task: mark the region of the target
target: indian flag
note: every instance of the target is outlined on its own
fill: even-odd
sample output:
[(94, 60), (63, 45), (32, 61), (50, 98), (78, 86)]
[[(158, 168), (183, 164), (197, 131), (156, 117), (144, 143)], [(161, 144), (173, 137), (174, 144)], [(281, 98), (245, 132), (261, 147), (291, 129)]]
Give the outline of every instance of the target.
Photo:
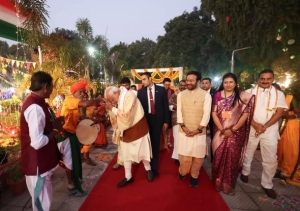
[(16, 41), (20, 41), (21, 37), (17, 35), (17, 27), (21, 27), (25, 19), (25, 17), (21, 15), (22, 14), (17, 15), (17, 8), (11, 0), (1, 0), (0, 3), (0, 37)]

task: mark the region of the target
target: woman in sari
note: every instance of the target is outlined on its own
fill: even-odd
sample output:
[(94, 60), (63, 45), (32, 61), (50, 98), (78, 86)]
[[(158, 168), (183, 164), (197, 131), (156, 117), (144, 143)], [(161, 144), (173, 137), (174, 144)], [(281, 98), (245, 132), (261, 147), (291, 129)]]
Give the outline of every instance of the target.
[(278, 142), (277, 157), (278, 155), (278, 169), (277, 169), (280, 174), (280, 178), (284, 179), (290, 177), (293, 172), (295, 167), (297, 163), (299, 152), (299, 122), (298, 118), (300, 117), (300, 110), (298, 107), (298, 103), (294, 96), (287, 94), (286, 97), (286, 103), (288, 106), (288, 110), (284, 113), (283, 117), (285, 120), (285, 127)]
[(214, 96), (212, 111), (212, 116), (214, 123), (214, 137), (212, 143), (213, 155), (212, 174), (212, 178), (216, 191), (222, 191), (226, 194), (231, 195), (235, 194), (234, 190), (239, 172), (242, 168), (244, 154), (248, 140), (251, 122), (253, 114), (254, 100), (254, 96), (248, 93), (239, 91), (237, 84), (237, 77), (232, 73), (228, 73), (223, 76), (222, 83), (218, 91)]

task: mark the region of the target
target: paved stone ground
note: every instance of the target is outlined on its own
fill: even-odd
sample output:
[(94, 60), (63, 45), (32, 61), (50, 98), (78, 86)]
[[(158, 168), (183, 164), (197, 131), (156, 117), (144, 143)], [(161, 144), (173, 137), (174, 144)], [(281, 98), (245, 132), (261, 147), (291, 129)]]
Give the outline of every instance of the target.
[[(284, 186), (280, 185), (278, 179), (274, 179), (274, 188), (279, 194), (276, 200), (269, 199), (262, 190), (260, 185), (260, 181), (262, 169), (260, 151), (256, 151), (252, 165), (252, 172), (249, 178), (250, 180), (248, 184), (244, 184), (238, 178), (238, 181), (235, 189), (236, 193), (234, 196), (229, 196), (225, 194), (221, 193), (223, 198), (229, 207), (231, 211), (295, 211), (300, 210), (300, 187), (290, 185)], [(81, 205), (85, 200), (87, 196), (83, 197), (72, 197), (68, 196), (66, 186), (67, 182), (64, 170), (62, 168), (58, 168), (55, 172), (52, 178), (54, 195), (51, 210), (54, 211), (74, 211), (79, 209)], [(97, 161), (97, 166), (91, 166), (83, 164), (84, 187), (89, 191), (92, 189), (99, 179), (113, 157), (117, 151), (117, 147), (109, 141), (109, 145), (107, 149), (95, 148), (94, 146), (91, 151), (91, 156), (96, 163)], [(27, 190), (21, 196), (12, 196), (11, 191), (7, 189), (3, 191), (1, 199), (0, 210), (6, 211), (13, 211), (32, 210), (31, 205), (31, 198)], [(203, 166), (210, 177), (211, 175), (211, 167), (210, 158), (207, 158)]]

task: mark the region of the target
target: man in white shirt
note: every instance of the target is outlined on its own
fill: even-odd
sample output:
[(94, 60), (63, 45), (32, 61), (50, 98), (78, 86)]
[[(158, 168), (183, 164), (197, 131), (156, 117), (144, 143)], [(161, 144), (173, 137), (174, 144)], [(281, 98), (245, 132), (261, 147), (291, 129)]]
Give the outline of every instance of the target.
[(57, 145), (57, 141), (55, 137), (62, 129), (62, 125), (64, 124), (64, 119), (63, 117), (52, 120), (50, 116), (49, 105), (45, 102), (45, 98), (49, 98), (53, 90), (53, 79), (47, 72), (38, 71), (32, 75), (30, 89), (32, 92), (25, 101), (22, 106), (20, 126), (21, 128), (21, 150), (22, 170), (25, 175), (27, 187), (32, 198), (32, 204), (33, 210), (50, 210), (52, 199), (52, 192), (51, 175), (58, 166), (60, 155)]
[(240, 178), (244, 183), (248, 183), (248, 176), (251, 170), (251, 164), (255, 150), (257, 149), (258, 143), (260, 143), (260, 148), (261, 152), (263, 169), (261, 183), (263, 189), (270, 198), (276, 199), (277, 193), (273, 189), (273, 185), (272, 181), (276, 172), (277, 164), (277, 145), (279, 137), (278, 125), (278, 121), (282, 116), (287, 107), (284, 94), (280, 91), (275, 89), (272, 85), (274, 78), (274, 74), (272, 70), (265, 69), (259, 74), (258, 85), (254, 88), (246, 91), (255, 95), (255, 107), (253, 119), (251, 125), (250, 133), (244, 160), (242, 173)]
[(186, 82), (185, 80), (181, 80), (179, 86), (179, 91), (172, 94), (169, 100), (169, 105), (170, 111), (172, 111), (171, 117), (172, 123), (173, 132), (174, 142), (174, 146), (172, 156), (173, 159), (175, 159), (175, 164), (178, 165), (179, 165), (179, 160), (177, 151), (178, 133), (179, 126), (177, 122), (177, 96), (178, 94), (186, 89)]

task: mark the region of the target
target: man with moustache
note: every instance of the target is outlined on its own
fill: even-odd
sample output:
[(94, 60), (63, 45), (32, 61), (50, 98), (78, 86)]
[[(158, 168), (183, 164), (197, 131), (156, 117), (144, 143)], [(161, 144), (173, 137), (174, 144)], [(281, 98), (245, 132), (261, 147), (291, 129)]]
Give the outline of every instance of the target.
[(206, 140), (206, 128), (209, 121), (211, 108), (211, 104), (212, 100), (210, 94), (198, 87), (201, 80), (201, 74), (196, 71), (192, 71), (187, 74), (187, 78), (186, 82), (187, 86), (187, 89), (179, 93), (177, 97), (177, 121), (180, 126), (178, 136), (178, 145), (177, 147), (180, 165), (179, 170), (178, 177), (180, 180), (184, 180), (189, 172), (191, 176), (190, 181), (190, 186), (194, 188), (198, 186), (198, 177), (200, 169), (204, 161), (204, 158), (206, 154), (206, 149), (207, 145)]
[(63, 132), (60, 133), (58, 137), (58, 146), (62, 154), (66, 172), (68, 183), (67, 187), (68, 187), (70, 197), (71, 196), (76, 196), (80, 197), (86, 195), (81, 186), (82, 174), (82, 166), (79, 142), (76, 133), (77, 123), (78, 125), (81, 116), (80, 109), (82, 107), (98, 106), (102, 99), (100, 95), (97, 99), (89, 100), (83, 100), (84, 95), (86, 90), (87, 83), (85, 80), (81, 80), (80, 82), (73, 84), (70, 88), (71, 95), (66, 98), (63, 103), (60, 115), (65, 117), (65, 123), (63, 126)]
[(151, 141), (152, 149), (152, 154), (153, 156), (151, 160), (151, 168), (154, 176), (159, 176), (158, 169), (158, 162), (160, 143), (160, 138), (162, 130), (167, 130), (170, 118), (169, 108), (167, 96), (165, 89), (163, 87), (155, 85), (152, 80), (151, 74), (149, 72), (145, 72), (141, 74), (141, 79), (143, 86), (138, 92), (137, 96), (141, 103), (149, 126), (149, 132)]
[(186, 82), (185, 80), (181, 80), (179, 86), (179, 92), (174, 92), (176, 93), (172, 94), (169, 100), (169, 105), (170, 111), (172, 111), (171, 117), (172, 121), (173, 134), (174, 140), (174, 146), (172, 156), (173, 159), (175, 159), (175, 164), (179, 165), (178, 155), (177, 150), (178, 134), (179, 126), (177, 122), (177, 96), (178, 94), (186, 89)]
[(30, 89), (32, 91), (25, 101), (22, 106), (20, 125), (21, 133), (21, 149), (22, 171), (25, 175), (27, 187), (32, 199), (32, 208), (34, 211), (39, 210), (50, 210), (52, 199), (52, 188), (51, 177), (54, 171), (58, 166), (60, 158), (60, 154), (57, 145), (57, 141), (55, 137), (61, 130), (64, 121), (63, 117), (59, 118), (52, 122), (48, 108), (50, 106), (45, 102), (45, 98), (49, 98), (53, 90), (53, 79), (47, 72), (39, 71), (32, 75)]
[(283, 93), (272, 86), (274, 79), (274, 74), (272, 70), (266, 69), (259, 74), (258, 85), (254, 88), (246, 91), (255, 95), (255, 107), (253, 119), (251, 125), (250, 133), (244, 160), (242, 173), (240, 178), (244, 183), (248, 183), (248, 176), (251, 170), (251, 164), (255, 150), (257, 149), (258, 144), (260, 144), (260, 148), (262, 159), (262, 164), (263, 168), (261, 182), (262, 187), (269, 198), (276, 199), (277, 193), (273, 189), (273, 185), (272, 181), (277, 169), (277, 145), (279, 137), (278, 125), (278, 121), (282, 116), (284, 112), (284, 109), (288, 108), (285, 101), (285, 97)]

